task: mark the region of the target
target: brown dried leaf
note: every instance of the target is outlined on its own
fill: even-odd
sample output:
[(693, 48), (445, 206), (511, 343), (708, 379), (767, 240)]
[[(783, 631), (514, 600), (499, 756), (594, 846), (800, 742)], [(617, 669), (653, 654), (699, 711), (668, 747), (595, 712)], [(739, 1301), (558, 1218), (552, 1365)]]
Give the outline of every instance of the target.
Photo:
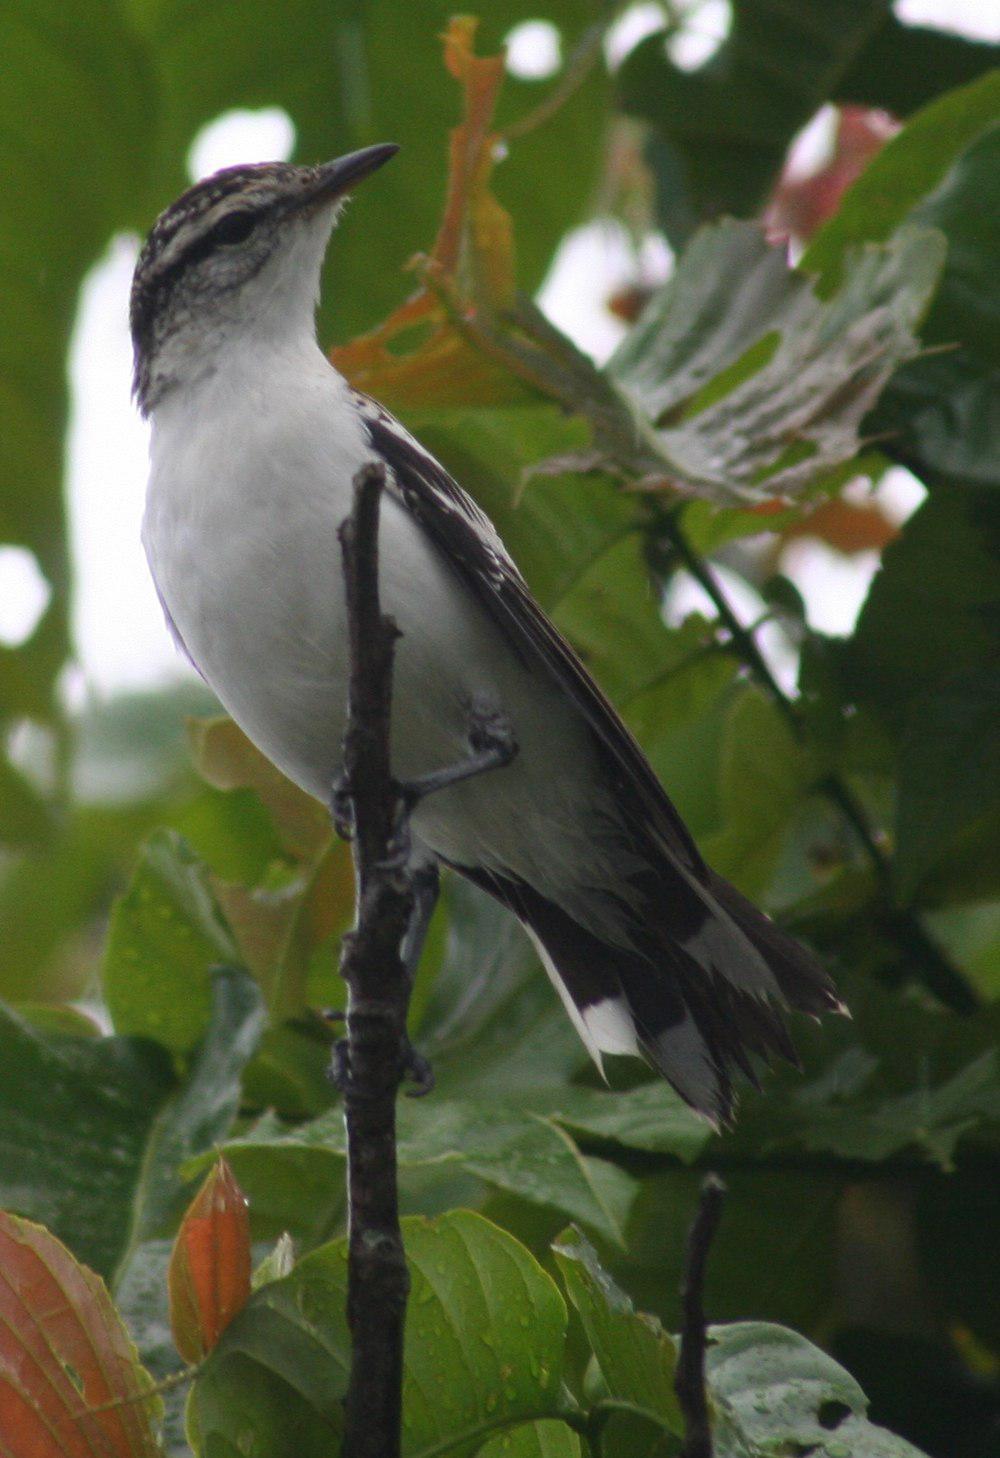
[(373, 394), (394, 409), (516, 403), (527, 398), (527, 388), (508, 369), (469, 344), (452, 321), (455, 313), (473, 320), (480, 316), (491, 317), (514, 302), (515, 272), (512, 219), (489, 190), (498, 142), (491, 122), (505, 67), (504, 56), (477, 57), (472, 50), (478, 21), (468, 16), (452, 18), (444, 38), (445, 65), (464, 90), (464, 119), (451, 133), (448, 188), (443, 219), (429, 257), (413, 260), (423, 275), (419, 290), (376, 329), (330, 352), (332, 362), (355, 386)]

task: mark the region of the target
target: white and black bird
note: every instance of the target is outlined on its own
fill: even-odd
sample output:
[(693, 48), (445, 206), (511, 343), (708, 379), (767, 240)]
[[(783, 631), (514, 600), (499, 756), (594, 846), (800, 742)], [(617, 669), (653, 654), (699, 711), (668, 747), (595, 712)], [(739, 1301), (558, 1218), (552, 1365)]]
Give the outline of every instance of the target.
[(346, 193), (398, 150), (381, 144), (314, 168), (275, 163), (228, 168), (188, 189), (156, 222), (137, 264), (131, 302), (137, 400), (152, 422), (151, 465), (143, 532), (148, 560), (173, 634), (234, 719), (271, 760), (308, 793), (327, 802), (339, 770), (349, 660), (336, 530), (351, 508), (353, 477), (367, 461), (384, 463), (388, 484), (379, 533), (382, 603), (402, 631), (396, 659), (392, 750), (396, 775), (415, 779), (468, 754), (470, 713), (492, 714), (511, 727), (519, 751), (508, 765), (422, 799), (412, 817), (414, 852), (427, 867), (451, 866), (508, 907), (527, 928), (581, 1038), (599, 1063), (601, 1052), (643, 1054), (690, 1104), (718, 1122), (732, 1117), (734, 1071), (754, 1075), (750, 1055), (795, 1057), (780, 1011), (788, 1006), (813, 1014), (841, 1008), (831, 982), (814, 958), (708, 867), (639, 747), (576, 655), (534, 600), (491, 523), (448, 473), (384, 408), (348, 386), (317, 345), (314, 315), (327, 243)]

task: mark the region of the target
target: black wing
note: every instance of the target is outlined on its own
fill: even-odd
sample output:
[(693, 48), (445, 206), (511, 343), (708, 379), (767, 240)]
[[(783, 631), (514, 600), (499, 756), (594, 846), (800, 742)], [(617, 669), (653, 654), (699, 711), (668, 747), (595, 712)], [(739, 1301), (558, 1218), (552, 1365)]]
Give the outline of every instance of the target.
[(687, 828), (657, 778), (640, 747), (569, 644), (534, 599), (490, 520), (445, 470), (382, 406), (359, 392), (355, 392), (374, 447), (393, 472), (388, 488), (396, 494), (473, 596), (523, 660), (546, 674), (576, 705), (593, 734), (619, 800), (634, 831), (645, 832), (705, 883), (710, 875)]
[(577, 656), (532, 597), (489, 520), (438, 463), (379, 404), (358, 395), (373, 446), (393, 472), (388, 484), (523, 661), (555, 683), (576, 706), (590, 729), (636, 848), (645, 850), (646, 871), (631, 877), (642, 898), (626, 947), (603, 943), (533, 888), (478, 867), (457, 867), (515, 911), (543, 944), (552, 971), (586, 1025), (592, 1005), (613, 1002), (630, 1018), (638, 1046), (690, 1104), (724, 1123), (732, 1117), (732, 1070), (754, 1076), (749, 1054), (796, 1056), (773, 1001), (813, 1013), (843, 1009), (825, 969), (802, 947), (705, 865), (687, 829), (633, 738)]

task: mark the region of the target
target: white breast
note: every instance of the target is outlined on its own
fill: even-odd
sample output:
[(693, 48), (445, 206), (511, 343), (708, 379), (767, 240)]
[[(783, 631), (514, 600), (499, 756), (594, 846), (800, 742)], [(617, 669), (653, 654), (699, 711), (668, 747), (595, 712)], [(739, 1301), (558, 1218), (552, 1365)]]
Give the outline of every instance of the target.
[[(370, 455), (366, 432), (339, 377), (315, 347), (274, 360), (230, 361), (185, 397), (179, 390), (167, 395), (156, 412), (143, 538), (153, 575), (185, 647), (228, 711), (267, 756), (308, 792), (326, 801), (339, 762), (344, 723), (347, 652), (338, 527), (350, 510), (352, 477)], [(521, 751), (511, 767), (455, 787), (423, 803), (413, 828), (436, 852), (453, 861), (494, 866), (559, 891), (559, 900), (590, 902), (598, 855), (586, 813), (599, 807), (609, 827), (614, 814), (600, 790), (589, 735), (557, 689), (527, 670), (403, 507), (386, 495), (380, 532), (380, 584), (384, 606), (403, 630), (396, 657), (393, 751), (396, 771), (405, 778), (454, 762), (467, 754), (468, 707), (473, 696), (491, 698), (511, 720)]]

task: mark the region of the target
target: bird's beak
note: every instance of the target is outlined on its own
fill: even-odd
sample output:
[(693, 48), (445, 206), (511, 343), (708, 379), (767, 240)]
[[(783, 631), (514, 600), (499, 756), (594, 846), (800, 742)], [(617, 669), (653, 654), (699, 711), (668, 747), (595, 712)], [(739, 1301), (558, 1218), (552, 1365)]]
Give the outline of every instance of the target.
[(400, 149), (396, 143), (376, 144), (356, 151), (317, 167), (314, 172), (315, 182), (304, 202), (308, 205), (332, 202), (344, 195), (357, 183), (384, 165)]

